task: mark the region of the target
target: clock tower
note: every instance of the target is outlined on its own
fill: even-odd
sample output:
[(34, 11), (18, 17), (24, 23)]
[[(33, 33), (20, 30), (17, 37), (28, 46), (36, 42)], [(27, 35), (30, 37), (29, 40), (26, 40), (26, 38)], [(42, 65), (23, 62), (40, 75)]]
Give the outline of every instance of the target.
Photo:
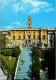
[(28, 25), (28, 28), (32, 28), (31, 16), (28, 16), (28, 23), (27, 21)]

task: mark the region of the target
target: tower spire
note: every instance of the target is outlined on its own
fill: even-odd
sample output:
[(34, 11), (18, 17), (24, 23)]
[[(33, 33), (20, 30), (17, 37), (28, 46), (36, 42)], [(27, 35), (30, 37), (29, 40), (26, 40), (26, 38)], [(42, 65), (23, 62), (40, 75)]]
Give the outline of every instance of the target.
[(32, 28), (32, 25), (31, 16), (28, 16), (28, 28)]

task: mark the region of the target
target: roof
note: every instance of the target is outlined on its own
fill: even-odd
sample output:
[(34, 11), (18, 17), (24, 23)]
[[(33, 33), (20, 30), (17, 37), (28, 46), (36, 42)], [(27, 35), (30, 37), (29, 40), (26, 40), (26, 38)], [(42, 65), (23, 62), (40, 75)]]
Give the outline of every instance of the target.
[(31, 31), (35, 30), (37, 31), (38, 30), (49, 30), (46, 28), (12, 28), (11, 31), (20, 30), (24, 31), (25, 29), (26, 31), (31, 30)]
[(9, 34), (10, 34), (10, 31), (8, 29), (4, 29), (0, 28), (0, 33)]

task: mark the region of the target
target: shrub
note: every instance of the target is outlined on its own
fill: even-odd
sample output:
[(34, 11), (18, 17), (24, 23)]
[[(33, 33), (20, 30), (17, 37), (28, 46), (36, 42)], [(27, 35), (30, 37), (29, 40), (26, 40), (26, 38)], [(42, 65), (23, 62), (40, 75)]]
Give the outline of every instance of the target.
[(40, 74), (41, 62), (39, 60), (40, 56), (41, 57), (39, 48), (37, 47), (33, 47), (32, 51), (33, 59), (33, 78), (34, 76), (36, 80), (39, 80), (40, 76)]
[(6, 49), (6, 54), (7, 56), (12, 55), (12, 50), (10, 49)]
[(40, 62), (42, 63), (42, 69), (44, 70), (47, 65), (46, 61), (44, 60)]
[(12, 79), (13, 80), (14, 80), (15, 73), (17, 65), (18, 58), (17, 56), (16, 61), (14, 67), (12, 70), (13, 70)]
[(3, 55), (8, 56), (10, 55), (11, 57), (12, 53), (12, 49), (9, 49), (3, 48), (1, 52), (2, 52)]
[(18, 57), (21, 52), (20, 48), (18, 47), (16, 47), (12, 49), (12, 53), (13, 51), (12, 56), (14, 57)]
[(44, 53), (44, 57), (46, 65), (48, 68), (48, 77), (49, 79), (53, 79), (54, 80), (55, 78), (55, 50), (52, 48), (46, 50), (42, 53)]
[(6, 53), (6, 49), (4, 48), (2, 48), (1, 51), (2, 54)]

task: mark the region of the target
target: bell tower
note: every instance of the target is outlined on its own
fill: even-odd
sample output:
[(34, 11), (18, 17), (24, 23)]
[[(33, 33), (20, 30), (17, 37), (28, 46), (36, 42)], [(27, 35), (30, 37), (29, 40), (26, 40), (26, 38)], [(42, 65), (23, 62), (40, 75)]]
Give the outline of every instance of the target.
[(28, 25), (28, 28), (32, 28), (31, 16), (28, 16), (28, 23), (27, 21)]

